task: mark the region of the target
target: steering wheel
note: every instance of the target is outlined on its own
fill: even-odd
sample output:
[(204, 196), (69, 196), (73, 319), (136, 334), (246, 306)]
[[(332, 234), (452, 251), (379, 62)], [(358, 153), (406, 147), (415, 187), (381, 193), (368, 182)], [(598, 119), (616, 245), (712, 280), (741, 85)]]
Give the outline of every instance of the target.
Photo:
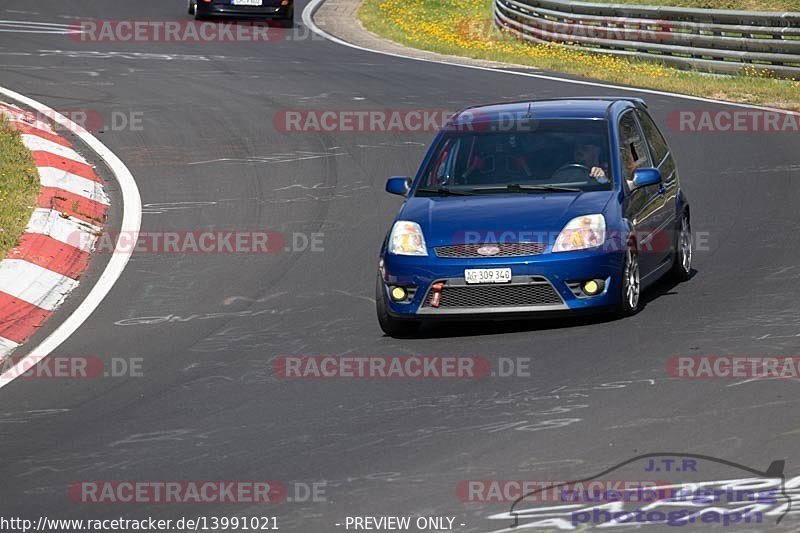
[(557, 169), (552, 175), (550, 179), (557, 177), (561, 178), (560, 174), (566, 174), (563, 177), (571, 179), (574, 178), (580, 178), (584, 179), (588, 178), (591, 171), (591, 169), (585, 165), (577, 163), (573, 163), (571, 164), (566, 164)]

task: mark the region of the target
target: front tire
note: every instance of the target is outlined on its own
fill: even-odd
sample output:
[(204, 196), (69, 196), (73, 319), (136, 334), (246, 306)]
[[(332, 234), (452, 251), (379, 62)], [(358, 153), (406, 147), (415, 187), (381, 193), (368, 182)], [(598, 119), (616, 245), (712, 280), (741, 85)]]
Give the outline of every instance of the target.
[(281, 27), (286, 28), (294, 28), (294, 10), (293, 6), (291, 11), (285, 18), (277, 19)]
[(674, 261), (670, 273), (671, 278), (678, 282), (689, 281), (691, 274), (691, 270), (693, 251), (693, 245), (690, 221), (688, 213), (684, 212), (681, 218), (681, 222), (676, 240), (675, 255)]
[(376, 308), (379, 325), (384, 333), (391, 337), (405, 337), (412, 336), (419, 331), (420, 322), (415, 320), (401, 320), (393, 317), (389, 314), (385, 300), (385, 292), (380, 274), (377, 276), (376, 291)]
[(194, 0), (188, 0), (188, 14), (191, 15), (195, 15), (196, 9), (196, 4)]
[(638, 253), (633, 245), (629, 245), (626, 250), (621, 274), (620, 293), (620, 303), (618, 307), (618, 316), (625, 317), (636, 314), (640, 308), (640, 294), (641, 290), (640, 271), (638, 259)]

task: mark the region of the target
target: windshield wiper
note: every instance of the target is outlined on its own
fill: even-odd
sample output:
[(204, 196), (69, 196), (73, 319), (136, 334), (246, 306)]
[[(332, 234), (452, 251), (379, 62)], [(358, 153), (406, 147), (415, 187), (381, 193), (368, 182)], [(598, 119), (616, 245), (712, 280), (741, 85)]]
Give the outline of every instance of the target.
[(504, 191), (515, 192), (538, 191), (563, 192), (582, 192), (581, 189), (548, 185), (532, 185), (511, 184), (504, 186), (483, 187), (472, 189), (477, 192), (482, 191)]
[(438, 194), (444, 196), (465, 196), (474, 195), (475, 193), (467, 191), (453, 190), (443, 187), (439, 187), (437, 188), (420, 188), (416, 189), (415, 194), (419, 193)]

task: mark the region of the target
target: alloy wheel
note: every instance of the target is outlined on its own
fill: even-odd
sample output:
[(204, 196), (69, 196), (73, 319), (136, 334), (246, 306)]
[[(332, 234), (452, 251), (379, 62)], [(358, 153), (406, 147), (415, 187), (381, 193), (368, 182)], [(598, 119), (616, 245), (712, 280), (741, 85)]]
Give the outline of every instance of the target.
[(679, 249), (681, 265), (685, 273), (689, 274), (691, 270), (692, 256), (692, 239), (690, 226), (687, 218), (683, 217), (681, 225), (680, 239), (679, 244)]
[(626, 253), (625, 270), (623, 274), (623, 281), (625, 285), (624, 292), (629, 309), (634, 310), (637, 308), (640, 294), (640, 283), (638, 259), (635, 253), (632, 249), (628, 249)]

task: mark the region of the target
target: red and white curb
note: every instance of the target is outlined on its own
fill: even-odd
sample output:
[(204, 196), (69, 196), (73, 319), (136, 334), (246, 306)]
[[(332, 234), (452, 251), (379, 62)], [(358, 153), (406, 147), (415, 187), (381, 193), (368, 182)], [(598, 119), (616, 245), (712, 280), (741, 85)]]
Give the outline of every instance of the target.
[(0, 360), (4, 359), (36, 331), (79, 283), (78, 279), (88, 265), (89, 255), (105, 221), (109, 200), (93, 167), (62, 137), (47, 123), (15, 105), (0, 103), (0, 111), (21, 134), (23, 144), (31, 151), (41, 182), (41, 188), (36, 207), (19, 242), (0, 263)]

